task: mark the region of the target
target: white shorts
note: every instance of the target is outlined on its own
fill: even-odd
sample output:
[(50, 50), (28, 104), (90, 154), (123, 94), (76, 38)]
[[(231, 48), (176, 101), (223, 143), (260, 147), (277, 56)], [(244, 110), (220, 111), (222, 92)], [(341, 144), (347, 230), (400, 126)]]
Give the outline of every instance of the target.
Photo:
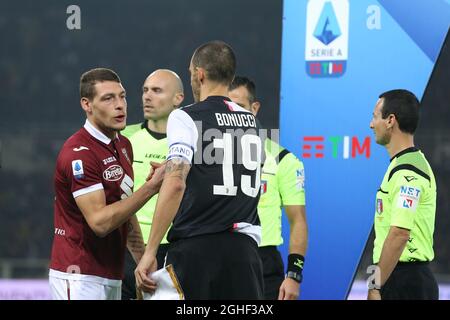
[[(116, 280), (102, 281), (92, 281), (93, 276), (76, 277), (80, 279), (76, 279), (70, 274), (65, 274), (54, 270), (50, 270), (49, 279), (50, 289), (51, 295), (53, 300), (121, 300), (121, 280)], [(96, 278), (104, 279), (105, 278), (95, 277)], [(67, 277), (63, 276), (65, 275), (70, 275)]]

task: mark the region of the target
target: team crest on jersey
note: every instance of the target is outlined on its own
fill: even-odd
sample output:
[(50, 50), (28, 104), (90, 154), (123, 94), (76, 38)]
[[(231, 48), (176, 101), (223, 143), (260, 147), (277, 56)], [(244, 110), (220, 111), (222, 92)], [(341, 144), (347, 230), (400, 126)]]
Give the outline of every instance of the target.
[(103, 178), (108, 181), (116, 181), (122, 178), (123, 174), (123, 170), (121, 166), (117, 165), (112, 165), (106, 169), (103, 173)]
[(380, 214), (383, 212), (383, 203), (382, 199), (377, 199), (376, 204), (376, 211), (379, 215)]
[(267, 192), (267, 181), (265, 180), (261, 180), (261, 196)]
[(122, 152), (127, 160), (130, 165), (131, 163), (131, 161), (127, 153), (127, 150), (124, 148), (122, 148)]
[(412, 211), (415, 211), (417, 207), (420, 197), (421, 192), (420, 189), (410, 186), (401, 186), (399, 191), (399, 195), (397, 205), (397, 207), (404, 209), (408, 209)]
[(84, 173), (83, 164), (82, 160), (75, 160), (73, 161), (72, 162), (72, 169), (75, 179), (81, 179), (84, 177)]
[(296, 170), (296, 185), (297, 189), (304, 189), (305, 181), (304, 169), (300, 169), (302, 170)]

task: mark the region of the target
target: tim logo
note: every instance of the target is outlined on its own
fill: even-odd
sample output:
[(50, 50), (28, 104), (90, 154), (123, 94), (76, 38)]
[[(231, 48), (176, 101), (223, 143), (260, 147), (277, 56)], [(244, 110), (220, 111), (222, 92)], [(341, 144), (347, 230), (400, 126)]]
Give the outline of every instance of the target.
[(303, 136), (302, 158), (323, 158), (327, 157), (348, 159), (357, 157), (358, 156), (365, 156), (366, 158), (370, 158), (370, 146), (371, 142), (370, 137), (366, 137), (362, 140), (355, 136), (352, 137), (348, 136), (332, 136), (328, 137), (322, 136)]
[(340, 77), (345, 73), (348, 56), (348, 42), (349, 8), (348, 0), (309, 0), (307, 7), (307, 17), (306, 36), (305, 57), (307, 74), (313, 78), (334, 77)]

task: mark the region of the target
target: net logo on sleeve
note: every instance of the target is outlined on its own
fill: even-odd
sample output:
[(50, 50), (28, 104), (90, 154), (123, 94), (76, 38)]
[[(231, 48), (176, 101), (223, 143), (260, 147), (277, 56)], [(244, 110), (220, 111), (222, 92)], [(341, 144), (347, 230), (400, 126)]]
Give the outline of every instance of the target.
[(420, 193), (421, 193), (420, 189), (414, 188), (416, 187), (405, 186), (401, 186), (400, 189), (399, 196), (397, 204), (398, 207), (404, 209), (408, 209), (415, 212), (420, 198)]
[(296, 170), (296, 185), (297, 189), (304, 189), (305, 183), (305, 178), (304, 169), (300, 169), (302, 170)]

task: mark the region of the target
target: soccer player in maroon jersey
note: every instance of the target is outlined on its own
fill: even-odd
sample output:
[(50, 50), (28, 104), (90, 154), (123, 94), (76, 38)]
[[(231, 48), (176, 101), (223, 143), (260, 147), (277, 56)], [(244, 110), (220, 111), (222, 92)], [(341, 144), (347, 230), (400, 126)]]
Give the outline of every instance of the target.
[(132, 167), (133, 155), (130, 142), (118, 132), (126, 127), (127, 104), (125, 91), (117, 74), (110, 69), (98, 68), (84, 73), (80, 80), (81, 106), (86, 113), (87, 119), (84, 126), (64, 143), (57, 160), (54, 178), (55, 196), (54, 224), (55, 228), (49, 275), (52, 298), (57, 299), (120, 299), (125, 249), (127, 245), (137, 263), (144, 252), (144, 244), (138, 222), (134, 214), (160, 189), (164, 167), (152, 164), (154, 169), (143, 186), (133, 193), (133, 172)]

